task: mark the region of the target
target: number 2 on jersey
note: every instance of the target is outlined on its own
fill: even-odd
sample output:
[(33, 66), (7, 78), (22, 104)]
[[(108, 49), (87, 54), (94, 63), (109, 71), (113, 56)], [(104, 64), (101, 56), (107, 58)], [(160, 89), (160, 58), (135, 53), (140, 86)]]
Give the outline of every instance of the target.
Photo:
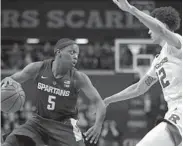
[(166, 73), (163, 67), (159, 70), (159, 72), (158, 73), (160, 77), (160, 82), (163, 88), (167, 87), (170, 83), (167, 79), (165, 82), (166, 77)]
[(56, 96), (49, 95), (48, 98), (48, 102), (47, 109), (50, 110), (54, 110), (55, 108), (55, 101), (54, 101), (56, 98)]

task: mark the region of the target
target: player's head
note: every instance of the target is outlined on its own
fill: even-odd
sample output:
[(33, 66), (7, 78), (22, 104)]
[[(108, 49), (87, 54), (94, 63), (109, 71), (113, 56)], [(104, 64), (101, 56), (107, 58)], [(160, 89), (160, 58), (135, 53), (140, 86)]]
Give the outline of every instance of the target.
[(64, 39), (60, 39), (56, 44), (54, 50), (55, 58), (58, 62), (59, 61), (65, 66), (69, 68), (71, 68), (75, 66), (78, 60), (79, 51), (79, 47), (76, 43), (76, 42), (72, 40), (67, 38), (62, 38)]
[[(178, 29), (179, 29), (180, 25), (180, 17), (178, 12), (174, 8), (169, 6), (170, 7), (162, 7), (154, 9), (151, 13), (151, 16), (157, 19), (163, 23), (169, 30), (174, 32), (175, 31)], [(154, 41), (161, 40), (160, 38), (161, 37), (157, 35), (151, 31), (148, 32), (150, 33), (152, 38)]]

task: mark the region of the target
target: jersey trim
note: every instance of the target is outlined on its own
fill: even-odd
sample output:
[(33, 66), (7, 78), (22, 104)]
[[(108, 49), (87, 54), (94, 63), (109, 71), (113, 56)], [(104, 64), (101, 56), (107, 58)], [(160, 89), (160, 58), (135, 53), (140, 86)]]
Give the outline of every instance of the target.
[(71, 123), (72, 127), (73, 127), (73, 131), (76, 141), (79, 141), (83, 139), (82, 134), (78, 126), (77, 125), (77, 120), (76, 120), (72, 118), (70, 119)]

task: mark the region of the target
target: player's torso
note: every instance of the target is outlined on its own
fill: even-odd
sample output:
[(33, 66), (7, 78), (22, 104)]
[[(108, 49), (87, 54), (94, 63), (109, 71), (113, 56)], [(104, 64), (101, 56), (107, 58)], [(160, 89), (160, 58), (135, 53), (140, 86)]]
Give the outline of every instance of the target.
[(36, 79), (37, 88), (36, 91), (37, 111), (37, 113), (41, 116), (49, 119), (60, 120), (66, 118), (75, 116), (77, 113), (76, 105), (78, 94), (75, 87), (74, 79), (73, 75), (74, 71), (69, 72), (61, 79), (55, 79), (51, 70), (51, 61), (48, 61), (48, 62), (44, 64), (39, 73)]
[(159, 79), (164, 95), (164, 97), (167, 102), (179, 99), (181, 99), (182, 91), (182, 61), (181, 54), (177, 53), (178, 54), (169, 52), (168, 45), (166, 44), (163, 48), (159, 56), (156, 58), (154, 66), (155, 68), (156, 73)]

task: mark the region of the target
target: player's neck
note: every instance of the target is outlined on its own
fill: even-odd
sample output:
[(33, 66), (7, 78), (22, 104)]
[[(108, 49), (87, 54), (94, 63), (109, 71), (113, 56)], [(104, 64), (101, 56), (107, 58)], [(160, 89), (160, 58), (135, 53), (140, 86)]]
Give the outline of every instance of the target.
[(56, 61), (55, 59), (52, 64), (52, 71), (55, 78), (62, 78), (66, 73), (67, 75), (68, 69), (65, 69), (63, 65), (61, 63), (57, 62)]
[(163, 40), (162, 40), (159, 45), (162, 47), (164, 46), (166, 42)]

